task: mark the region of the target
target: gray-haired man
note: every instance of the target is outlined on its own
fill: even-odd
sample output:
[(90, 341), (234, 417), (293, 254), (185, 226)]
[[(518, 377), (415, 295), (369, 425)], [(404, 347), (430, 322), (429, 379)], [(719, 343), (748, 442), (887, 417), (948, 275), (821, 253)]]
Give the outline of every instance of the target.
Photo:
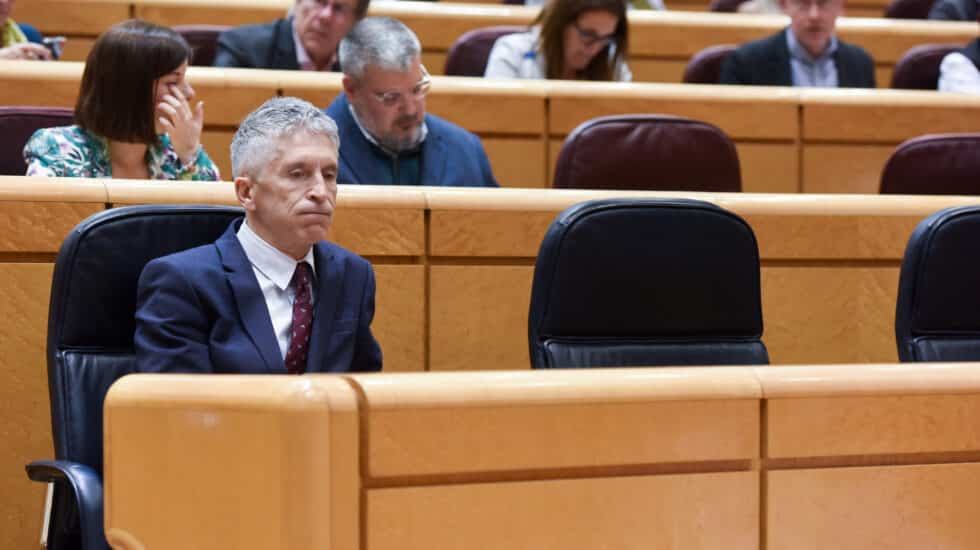
[(336, 124), (310, 103), (293, 98), (275, 98), (266, 102), (243, 121), (232, 142), (232, 166), (237, 197), (245, 212), (245, 220), (236, 220), (215, 243), (155, 259), (145, 266), (139, 282), (135, 342), (141, 372), (242, 373), (289, 373), (381, 370), (381, 351), (369, 328), (374, 314), (375, 279), (369, 262), (338, 246), (324, 241), (336, 207), (338, 138)]
[(421, 48), (417, 37), (402, 22), (386, 17), (369, 17), (357, 24), (340, 43), (339, 53), (344, 75), (343, 83), (344, 91), (325, 111), (337, 122), (342, 139), (338, 179), (340, 183), (451, 186), (497, 186), (486, 154), (477, 136), (436, 116), (426, 114), (425, 101), (431, 81), (420, 61)]

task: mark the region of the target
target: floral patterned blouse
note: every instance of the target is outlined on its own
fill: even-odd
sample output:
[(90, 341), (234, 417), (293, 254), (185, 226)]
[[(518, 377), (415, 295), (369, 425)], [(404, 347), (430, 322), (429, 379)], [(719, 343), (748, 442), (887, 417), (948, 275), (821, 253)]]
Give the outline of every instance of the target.
[[(63, 177), (112, 177), (112, 170), (107, 140), (76, 125), (38, 129), (26, 144), (23, 153), (27, 166), (27, 176)], [(148, 147), (146, 158), (150, 179), (174, 180), (216, 181), (220, 179), (219, 171), (201, 146), (195, 160), (187, 166), (183, 166), (167, 135), (159, 134), (157, 143)]]

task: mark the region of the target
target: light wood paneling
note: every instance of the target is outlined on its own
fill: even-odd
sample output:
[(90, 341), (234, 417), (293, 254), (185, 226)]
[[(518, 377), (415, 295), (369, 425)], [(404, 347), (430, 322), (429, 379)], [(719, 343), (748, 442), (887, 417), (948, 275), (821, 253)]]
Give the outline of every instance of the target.
[(86, 59), (95, 41), (95, 38), (79, 36), (73, 36), (65, 42), (63, 51), (59, 61), (69, 61), (84, 62)]
[(6, 201), (0, 203), (0, 252), (42, 252), (53, 253), (57, 252), (64, 238), (74, 226), (90, 215), (104, 209), (104, 203), (72, 203), (64, 202)]
[(740, 164), (743, 191), (754, 193), (794, 193), (799, 192), (799, 175), (798, 146), (793, 143), (750, 143), (743, 142), (735, 144)]
[(884, 166), (898, 144), (891, 145), (847, 144), (843, 143), (838, 145), (808, 144), (803, 151), (803, 193), (858, 193), (877, 194), (880, 186), (880, 179)]
[(430, 254), (434, 256), (494, 256), (535, 258), (542, 239), (548, 227), (560, 211), (550, 212), (518, 211), (433, 210), (430, 219)]
[(483, 138), (482, 142), (490, 161), (493, 173), (499, 184), (505, 187), (534, 187), (538, 188), (551, 186), (551, 180), (546, 177), (546, 147), (544, 141), (540, 138)]
[(774, 458), (845, 456), (980, 451), (980, 432), (976, 429), (980, 411), (980, 394), (948, 395), (910, 395), (851, 397), (839, 396), (769, 400), (767, 411), (768, 426), (767, 457)]
[[(106, 399), (105, 430), (105, 523), (110, 543), (128, 533), (148, 548), (192, 548), (186, 542), (193, 539), (195, 548), (356, 548), (359, 540), (357, 412), (354, 392), (342, 379), (331, 376), (246, 376), (194, 377), (171, 375), (127, 377), (114, 384)], [(149, 469), (144, 468), (150, 456), (162, 467)], [(181, 384), (195, 377), (205, 385)], [(174, 502), (193, 503), (187, 506), (170, 506)], [(207, 509), (222, 513), (200, 513)], [(160, 429), (146, 430), (152, 424)]]
[(376, 303), (376, 312), (372, 330), (382, 349), (385, 372), (412, 371), (425, 371), (425, 342), (426, 334), (425, 311), (425, 268), (420, 265), (387, 265), (375, 263), (374, 267), (377, 280)]
[(527, 316), (533, 266), (465, 266), (435, 265), (430, 267), (430, 370), (475, 370), (524, 368), (530, 366), (527, 343)]
[(230, 158), (230, 145), (234, 135), (234, 130), (205, 130), (201, 136), (201, 143), (208, 155), (219, 168), (221, 179), (228, 181), (233, 180), (231, 163)]
[(812, 550), (832, 548), (839, 550), (895, 550), (915, 548), (940, 548), (952, 550), (966, 550), (980, 547), (980, 529), (976, 528), (977, 496), (980, 492), (980, 463), (891, 467), (841, 468), (769, 472), (767, 487), (766, 549), (771, 550)]
[[(758, 240), (762, 260), (833, 260), (851, 261), (860, 260), (894, 260), (893, 267), (897, 267), (903, 256), (908, 237), (924, 216), (848, 216), (831, 208), (822, 213), (803, 215), (790, 213), (780, 214), (755, 214), (742, 212), (738, 205), (733, 205), (733, 210), (742, 215), (751, 226)], [(866, 197), (874, 202), (880, 197)]]
[(687, 550), (753, 550), (758, 548), (759, 536), (757, 472), (740, 472), (694, 475), (608, 478), (373, 490), (367, 492), (367, 547), (371, 550), (416, 550), (437, 548), (447, 550), (560, 548), (571, 550), (592, 550), (597, 548)]
[[(396, 209), (345, 207), (338, 205), (334, 226), (331, 228), (330, 239), (362, 256), (421, 256), (425, 250), (424, 210), (422, 203), (416, 208)], [(341, 196), (349, 190), (345, 185), (337, 195)]]
[(772, 364), (874, 362), (897, 361), (897, 353), (894, 342), (894, 316), (899, 266), (861, 267), (843, 265), (820, 267), (792, 266), (762, 267), (762, 295), (765, 330), (762, 340), (766, 343)]
[(17, 3), (15, 15), (17, 20), (30, 23), (42, 30), (44, 35), (96, 36), (112, 25), (130, 18), (132, 3), (128, 0), (86, 0), (82, 2), (71, 0), (33, 0)]
[(628, 66), (633, 75), (633, 82), (681, 83), (685, 69), (689, 60), (636, 58), (632, 57), (628, 61)]
[(37, 548), (42, 521), (45, 485), (28, 480), (23, 467), (32, 460), (54, 458), (49, 409), (45, 353), (48, 302), (52, 275), (52, 264), (0, 263), (0, 350), (0, 368), (5, 374), (6, 381), (0, 388), (0, 436), (4, 443), (0, 448), (0, 491), (6, 503), (4, 513), (0, 515), (0, 532), (4, 533), (2, 546), (6, 549)]
[(134, 17), (169, 26), (207, 23), (234, 26), (248, 24), (265, 23), (285, 16), (293, 1), (289, 0), (234, 1), (220, 0), (204, 3), (198, 0), (163, 0), (141, 1), (133, 1)]

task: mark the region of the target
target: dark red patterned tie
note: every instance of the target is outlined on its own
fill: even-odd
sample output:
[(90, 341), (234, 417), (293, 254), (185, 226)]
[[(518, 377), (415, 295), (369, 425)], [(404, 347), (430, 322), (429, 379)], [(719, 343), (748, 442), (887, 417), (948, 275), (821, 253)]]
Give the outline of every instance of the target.
[(302, 374), (306, 369), (308, 346), (313, 316), (313, 308), (310, 289), (312, 277), (310, 265), (305, 262), (299, 262), (290, 283), (295, 292), (292, 314), (291, 337), (285, 360), (286, 370), (291, 374)]

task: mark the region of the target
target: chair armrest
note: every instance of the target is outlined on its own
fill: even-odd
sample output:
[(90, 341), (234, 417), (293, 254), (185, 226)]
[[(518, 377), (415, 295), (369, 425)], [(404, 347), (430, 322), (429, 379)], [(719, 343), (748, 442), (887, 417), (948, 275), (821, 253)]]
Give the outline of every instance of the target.
[(101, 550), (109, 548), (104, 535), (103, 514), (103, 486), (101, 478), (91, 467), (83, 464), (61, 460), (41, 460), (32, 462), (26, 466), (27, 475), (33, 481), (62, 484), (70, 489), (77, 505), (83, 550)]

